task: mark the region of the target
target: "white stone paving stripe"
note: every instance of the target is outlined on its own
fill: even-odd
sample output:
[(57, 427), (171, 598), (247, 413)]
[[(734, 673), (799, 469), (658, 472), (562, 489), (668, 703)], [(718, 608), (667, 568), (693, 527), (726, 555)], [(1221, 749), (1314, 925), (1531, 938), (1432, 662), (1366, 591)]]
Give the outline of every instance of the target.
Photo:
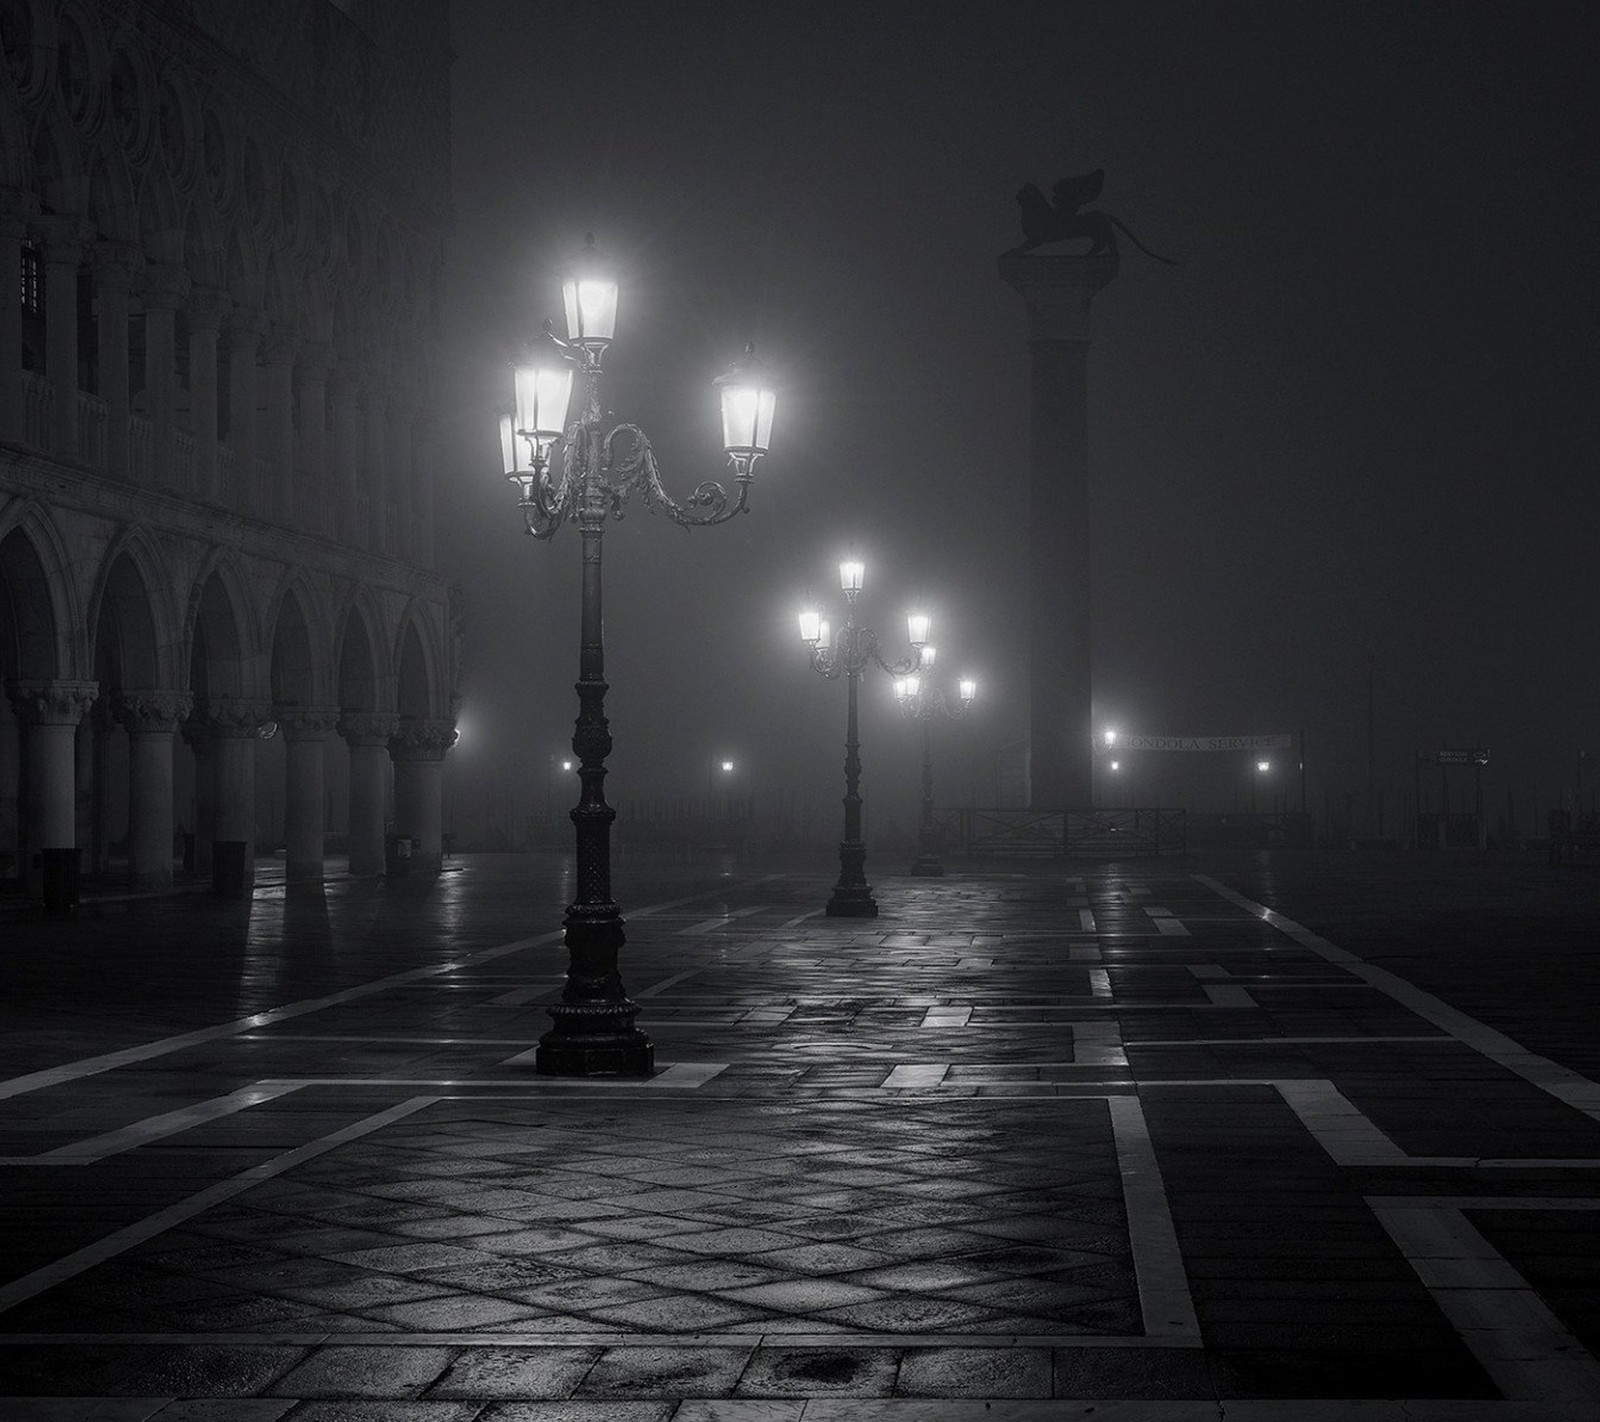
[(1493, 1061), (1593, 1119), (1600, 1120), (1600, 1084), (1527, 1049), (1519, 1043), (1393, 973), (1370, 964), (1283, 915), (1249, 899), (1208, 876), (1196, 873), (1192, 878), (1311, 951), (1339, 965)]
[[(400, 972), (315, 999), (309, 999), (222, 1024), (147, 1042), (133, 1047), (78, 1060), (0, 1081), (0, 1101), (176, 1052), (368, 997), (401, 985), (460, 971), (466, 967), (561, 939), (565, 931), (561, 929), (475, 951), (461, 959)], [(629, 916), (635, 919), (659, 914), (727, 891), (719, 888), (632, 910)]]
[(84, 1165), (154, 1142), (302, 1089), (306, 1082), (280, 1080), (258, 1082), (234, 1092), (183, 1108), (147, 1118), (124, 1127), (31, 1156), (19, 1157), (0, 1157), (0, 1165), (45, 1166)]
[(885, 1088), (905, 1090), (924, 1090), (936, 1087), (946, 1078), (951, 1064), (945, 1063), (929, 1064), (902, 1064), (894, 1067), (882, 1084)]
[(1235, 984), (1216, 984), (1208, 982), (1202, 986), (1209, 1001), (1215, 1006), (1235, 1008), (1255, 1008), (1257, 1004), (1246, 987)]
[(1141, 1104), (1134, 1096), (1114, 1096), (1106, 1098), (1114, 1133), (1145, 1336), (1176, 1344), (1200, 1345), (1199, 1327), (1165, 1190)]
[(1450, 1284), (1431, 1282), (1427, 1273), (1418, 1271), (1434, 1300), (1502, 1393), (1511, 1401), (1586, 1403), (1600, 1409), (1600, 1366), (1548, 1308), (1538, 1294), (1461, 1213), (1426, 1200), (1389, 1198), (1369, 1200), (1374, 1213), (1409, 1261), (1445, 1262), (1447, 1276), (1453, 1271), (1463, 1282)]
[(703, 935), (728, 926), (734, 920), (763, 912), (769, 906), (765, 905), (756, 905), (733, 910), (702, 921), (678, 931), (678, 936), (694, 936)]
[(1079, 912), (1079, 923), (1082, 930), (1091, 932), (1095, 931), (1095, 922), (1093, 912), (1087, 908), (1081, 908)]
[(440, 1098), (418, 1095), (234, 1175), (0, 1287), (0, 1313), (98, 1265), (275, 1176), (424, 1109)]

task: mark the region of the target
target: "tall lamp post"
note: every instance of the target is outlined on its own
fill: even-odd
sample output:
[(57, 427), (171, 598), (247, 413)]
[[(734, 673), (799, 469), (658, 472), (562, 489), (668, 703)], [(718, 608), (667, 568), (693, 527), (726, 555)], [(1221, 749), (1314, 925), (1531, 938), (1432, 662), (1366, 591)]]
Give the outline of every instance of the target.
[[(604, 711), (601, 554), (604, 522), (619, 517), (635, 491), (648, 508), (688, 527), (719, 524), (745, 511), (755, 465), (768, 448), (776, 398), (769, 378), (748, 347), (743, 361), (719, 379), (725, 446), (737, 487), (734, 498), (716, 481), (701, 482), (682, 505), (665, 492), (650, 441), (639, 427), (628, 422), (605, 429), (601, 391), (601, 361), (614, 336), (619, 285), (601, 262), (591, 237), (563, 288), (568, 339), (562, 342), (545, 326), (552, 351), (514, 369), (516, 414), (500, 421), (507, 478), (516, 484), (527, 533), (548, 540), (569, 517), (579, 526), (582, 554), (582, 592), (577, 716), (572, 744), (581, 785), (579, 804), (570, 812), (575, 827), (577, 892), (563, 920), (569, 964), (560, 1002), (549, 1009), (554, 1025), (540, 1040), (534, 1059), (537, 1073), (558, 1076), (651, 1076), (653, 1044), (633, 1023), (639, 1007), (627, 997), (617, 966), (625, 928), (611, 891), (609, 831), (617, 812), (604, 801), (605, 759), (613, 745)], [(575, 375), (584, 381), (586, 399), (570, 426), (566, 418)], [(552, 467), (553, 446), (563, 444), (559, 474)]]
[(877, 917), (878, 907), (864, 873), (865, 845), (862, 839), (858, 723), (858, 684), (861, 674), (873, 662), (892, 676), (903, 676), (918, 669), (931, 622), (926, 615), (913, 613), (907, 617), (908, 639), (913, 649), (910, 657), (894, 664), (883, 660), (876, 631), (856, 624), (855, 609), (864, 579), (864, 564), (853, 558), (840, 563), (840, 581), (847, 603), (846, 623), (830, 646), (827, 622), (811, 607), (799, 613), (801, 639), (809, 645), (812, 669), (830, 680), (844, 675), (847, 686), (847, 730), (845, 763), (844, 836), (839, 849), (841, 872), (825, 910), (828, 916)]
[[(923, 747), (918, 854), (909, 871), (913, 876), (943, 876), (940, 836), (935, 826), (931, 724), (936, 720), (956, 720), (965, 716), (975, 701), (978, 685), (973, 678), (961, 678), (957, 684), (958, 699), (953, 705), (942, 690), (931, 685), (926, 675), (914, 673), (895, 680), (894, 691), (902, 716), (921, 723)], [(936, 648), (926, 644), (921, 650), (921, 665), (924, 673), (935, 664)]]

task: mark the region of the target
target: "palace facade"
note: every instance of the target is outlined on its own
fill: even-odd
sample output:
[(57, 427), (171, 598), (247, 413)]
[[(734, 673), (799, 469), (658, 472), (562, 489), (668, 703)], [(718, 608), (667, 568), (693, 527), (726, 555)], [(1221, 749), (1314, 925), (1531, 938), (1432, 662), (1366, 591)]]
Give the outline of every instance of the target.
[(433, 421), (448, 203), (448, 32), (446, 0), (0, 0), (0, 268), (19, 282), (0, 306), (0, 869), (20, 890), (60, 901), (81, 873), (161, 888), (183, 860), (231, 893), (249, 886), (257, 853), (282, 849), (290, 876), (320, 876), (331, 844), (359, 875), (383, 870), (386, 831), (413, 842), (412, 871), (436, 868), (441, 850), (441, 761), (453, 741), (459, 667), (458, 611), (449, 583), (433, 570)]

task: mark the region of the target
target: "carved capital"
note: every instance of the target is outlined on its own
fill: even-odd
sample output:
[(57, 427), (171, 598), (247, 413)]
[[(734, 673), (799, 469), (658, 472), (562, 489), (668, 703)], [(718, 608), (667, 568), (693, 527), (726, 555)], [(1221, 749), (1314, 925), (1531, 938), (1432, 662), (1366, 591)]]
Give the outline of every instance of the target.
[(144, 269), (141, 290), (143, 304), (147, 310), (176, 310), (183, 306), (188, 296), (192, 283), (188, 274), (180, 268), (162, 264), (149, 264)]
[(338, 708), (329, 707), (311, 707), (295, 705), (275, 708), (274, 715), (281, 731), (288, 742), (319, 741), (325, 740), (334, 730), (339, 718)]
[(253, 358), (259, 347), (266, 324), (265, 314), (258, 310), (241, 307), (234, 310), (224, 320), (223, 329), (226, 342), (230, 352)]
[(391, 758), (397, 763), (441, 761), (458, 736), (453, 720), (402, 718), (388, 742)]
[(133, 244), (111, 241), (103, 241), (95, 244), (93, 257), (96, 285), (103, 290), (130, 291), (144, 264), (143, 253)]
[(346, 712), (339, 719), (337, 726), (338, 734), (352, 747), (386, 747), (398, 728), (399, 718), (393, 714), (372, 712)]
[(264, 333), (261, 347), (263, 363), (269, 366), (291, 365), (295, 360), (301, 344), (298, 334), (286, 328), (274, 325)]
[(92, 248), (95, 237), (94, 227), (83, 219), (66, 216), (53, 216), (40, 219), (37, 224), (46, 264), (77, 266)]
[(43, 680), (39, 681), (12, 681), (7, 684), (7, 692), (18, 719), (28, 725), (76, 726), (93, 703), (98, 693), (98, 681)]
[(31, 229), (31, 223), (38, 210), (38, 199), (34, 194), (13, 188), (0, 188), (0, 236), (19, 240), (26, 237)]
[(191, 289), (186, 309), (191, 331), (198, 330), (219, 331), (232, 301), (224, 290), (206, 286), (196, 286)]
[(195, 714), (204, 724), (207, 732), (212, 739), (238, 739), (255, 737), (269, 718), (267, 705), (249, 698), (222, 697), (209, 700), (201, 707), (196, 707)]
[(1093, 296), (1115, 278), (1118, 268), (1117, 255), (1075, 256), (1005, 254), (999, 258), (1000, 278), (1022, 295), (1028, 307), (1030, 339), (1042, 341), (1066, 341), (1087, 343), (1091, 337), (1090, 307)]
[(172, 734), (193, 706), (193, 697), (189, 693), (157, 689), (124, 691), (113, 699), (111, 709), (114, 716), (132, 735)]

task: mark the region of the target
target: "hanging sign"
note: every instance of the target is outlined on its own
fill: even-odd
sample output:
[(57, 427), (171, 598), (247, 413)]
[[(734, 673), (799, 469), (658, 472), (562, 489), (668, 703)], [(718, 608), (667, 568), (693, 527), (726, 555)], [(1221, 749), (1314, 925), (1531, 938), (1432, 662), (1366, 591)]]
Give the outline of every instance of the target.
[(1437, 753), (1437, 764), (1442, 766), (1451, 765), (1484, 765), (1488, 763), (1490, 756), (1489, 748), (1442, 748)]

